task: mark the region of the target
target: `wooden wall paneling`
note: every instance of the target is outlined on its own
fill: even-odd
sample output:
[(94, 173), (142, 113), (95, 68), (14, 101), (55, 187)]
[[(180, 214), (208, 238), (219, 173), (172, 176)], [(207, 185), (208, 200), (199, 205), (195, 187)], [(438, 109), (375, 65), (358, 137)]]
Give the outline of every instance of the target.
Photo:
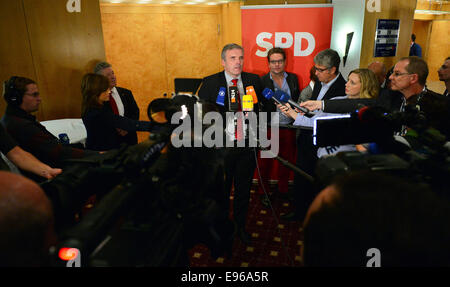
[(166, 60), (166, 55), (164, 37), (163, 17), (159, 14), (149, 13), (110, 13), (102, 11), (102, 20), (104, 33), (105, 49), (107, 61), (112, 65), (117, 78), (117, 85), (131, 90), (139, 107), (141, 120), (148, 120), (147, 113), (147, 106), (153, 99), (158, 98), (168, 91), (167, 85)]
[(183, 77), (188, 77), (201, 78), (214, 73), (221, 69), (220, 61), (219, 42), (219, 33), (218, 29), (219, 21), (219, 9), (211, 13), (169, 14), (163, 14), (164, 22), (164, 33), (166, 50), (167, 76), (168, 81), (167, 86), (170, 92), (174, 92), (174, 78)]
[(273, 5), (294, 4), (323, 4), (330, 3), (333, 1), (329, 0), (280, 0), (245, 0), (243, 5)]
[(428, 21), (414, 20), (412, 34), (413, 32), (416, 36), (416, 40), (415, 42), (421, 46), (422, 50), (422, 57), (423, 57), (425, 61), (427, 58), (429, 35), (431, 31), (431, 27), (432, 21)]
[(222, 20), (221, 31), (222, 35), (221, 40), (222, 41), (220, 49), (225, 45), (229, 43), (234, 43), (242, 45), (242, 33), (241, 14), (240, 7), (244, 2), (231, 2), (226, 4), (221, 5), (221, 16)]
[(62, 118), (79, 118), (81, 114), (81, 96), (80, 87), (82, 75), (88, 70), (88, 66), (95, 60), (105, 58), (99, 5), (99, 1), (82, 1), (81, 13), (69, 13), (66, 9), (66, 1), (54, 0), (23, 0), (30, 38), (32, 54), (36, 72), (36, 77), (43, 100), (42, 105), (42, 115), (40, 120), (48, 120)]
[[(36, 74), (34, 69), (33, 62), (27, 28), (22, 1), (0, 1), (0, 71), (0, 79), (1, 85), (13, 75), (26, 77), (31, 79), (36, 80)], [(3, 89), (1, 93), (2, 96), (0, 100), (0, 116), (2, 116), (6, 107), (6, 103), (3, 97)]]
[(443, 63), (446, 58), (450, 56), (450, 51), (449, 47), (450, 39), (450, 20), (437, 20), (432, 22), (432, 26), (430, 38), (430, 43), (428, 53), (428, 64), (429, 72), (428, 81), (439, 81), (437, 71)]
[[(402, 1), (392, 0), (381, 0), (381, 12), (368, 12), (366, 8), (364, 20), (364, 28), (361, 53), (360, 67), (367, 67), (372, 61), (379, 61), (384, 63), (388, 69), (394, 65), (398, 59), (409, 54), (410, 36), (412, 31), (414, 12), (416, 5), (416, 0), (406, 0)], [(400, 29), (399, 42), (397, 48), (397, 53), (395, 57), (380, 57), (374, 58), (373, 53), (377, 19), (400, 19)]]

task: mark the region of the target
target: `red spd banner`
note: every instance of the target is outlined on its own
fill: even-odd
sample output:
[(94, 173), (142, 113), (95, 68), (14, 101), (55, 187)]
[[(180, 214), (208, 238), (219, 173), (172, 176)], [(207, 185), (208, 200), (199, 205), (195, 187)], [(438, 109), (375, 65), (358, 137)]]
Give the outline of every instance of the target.
[(294, 7), (279, 6), (275, 5), (273, 6), (265, 6), (265, 8), (241, 7), (242, 27), (242, 41), (244, 49), (244, 71), (255, 73), (261, 75), (268, 73), (268, 69), (267, 52), (273, 47), (279, 47), (285, 49), (287, 56), (286, 71), (294, 73), (299, 77), (300, 88), (304, 88), (309, 82), (309, 71), (313, 64), (313, 58), (320, 51), (330, 47), (333, 15), (333, 8), (329, 5), (323, 5), (323, 7), (306, 7), (300, 7), (297, 5), (291, 5)]

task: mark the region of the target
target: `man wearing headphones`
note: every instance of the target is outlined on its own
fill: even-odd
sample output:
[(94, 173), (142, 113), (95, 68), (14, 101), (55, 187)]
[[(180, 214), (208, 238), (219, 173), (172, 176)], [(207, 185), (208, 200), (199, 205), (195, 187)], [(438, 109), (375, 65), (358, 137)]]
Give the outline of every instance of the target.
[(1, 123), (12, 138), (25, 150), (31, 153), (41, 161), (51, 166), (56, 166), (61, 167), (65, 159), (78, 158), (99, 153), (91, 151), (74, 148), (70, 146), (61, 144), (58, 139), (36, 120), (36, 117), (30, 114), (37, 111), (41, 102), (37, 85), (33, 80), (22, 77), (13, 76), (4, 84), (4, 97), (8, 105), (6, 109), (5, 114), (1, 119)]

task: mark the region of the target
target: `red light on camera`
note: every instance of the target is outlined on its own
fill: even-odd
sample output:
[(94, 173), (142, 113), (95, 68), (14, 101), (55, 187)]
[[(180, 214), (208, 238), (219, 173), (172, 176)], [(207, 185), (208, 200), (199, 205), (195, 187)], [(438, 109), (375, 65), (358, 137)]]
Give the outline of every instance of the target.
[(61, 248), (59, 251), (59, 258), (62, 260), (67, 261), (75, 259), (78, 255), (79, 254), (79, 250), (75, 248)]

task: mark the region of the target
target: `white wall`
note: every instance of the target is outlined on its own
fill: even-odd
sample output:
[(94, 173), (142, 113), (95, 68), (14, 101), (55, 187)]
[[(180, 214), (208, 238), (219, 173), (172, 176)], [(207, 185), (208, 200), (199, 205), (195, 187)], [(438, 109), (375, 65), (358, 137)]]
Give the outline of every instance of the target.
[[(331, 41), (331, 48), (337, 51), (341, 58), (340, 70), (345, 79), (347, 79), (349, 71), (359, 68), (361, 52), (363, 27), (364, 25), (364, 17), (366, 1), (360, 0), (331, 0), (334, 8)], [(347, 35), (350, 32), (354, 32), (345, 67), (343, 65), (343, 56), (345, 55), (345, 51)]]

